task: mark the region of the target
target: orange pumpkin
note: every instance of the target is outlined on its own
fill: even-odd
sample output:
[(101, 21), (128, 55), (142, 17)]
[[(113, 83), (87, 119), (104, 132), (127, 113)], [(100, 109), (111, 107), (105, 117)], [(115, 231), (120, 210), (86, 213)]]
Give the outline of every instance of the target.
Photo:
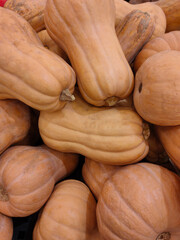
[(12, 218), (11, 218), (0, 213), (0, 239), (3, 240), (12, 240), (13, 234), (13, 223)]
[(167, 169), (157, 165), (149, 163), (136, 163), (138, 164), (129, 165), (121, 167), (105, 182), (97, 203), (97, 222), (99, 231), (104, 240), (143, 240), (147, 239), (160, 240), (180, 240), (180, 177)]
[(47, 200), (52, 192), (56, 182), (68, 175), (74, 170), (77, 165), (78, 161), (78, 155), (74, 154), (66, 154), (56, 151), (52, 150), (45, 146), (34, 147), (28, 146), (15, 146), (10, 148), (3, 153), (0, 158), (0, 212), (8, 216), (17, 217), (22, 217), (30, 215), (34, 213), (40, 209)]

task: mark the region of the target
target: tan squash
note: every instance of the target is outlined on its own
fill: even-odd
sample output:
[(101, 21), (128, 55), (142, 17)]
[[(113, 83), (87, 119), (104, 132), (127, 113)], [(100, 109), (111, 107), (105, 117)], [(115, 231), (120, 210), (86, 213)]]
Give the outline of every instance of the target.
[(0, 213), (0, 239), (3, 240), (12, 240), (13, 234), (13, 223), (12, 218), (11, 218)]
[(30, 128), (31, 118), (30, 110), (28, 106), (21, 102), (17, 100), (0, 100), (0, 154), (4, 151), (10, 146), (23, 139), (28, 135), (28, 132)]
[(73, 0), (48, 0), (44, 14), (44, 18), (47, 31), (52, 38), (58, 45), (62, 47), (67, 54), (74, 69), (77, 75), (77, 80), (78, 86), (82, 95), (87, 102), (97, 106), (108, 106), (115, 105), (118, 100), (126, 98), (132, 92), (134, 85), (134, 77), (131, 69), (125, 57), (120, 45), (114, 28), (115, 20), (115, 8), (113, 0), (84, 0), (83, 2), (80, 0), (75, 1)]
[(144, 44), (148, 42), (152, 35), (154, 31), (155, 27), (154, 21), (153, 20), (147, 12), (143, 12), (139, 10), (134, 10), (131, 12), (121, 21), (119, 23), (116, 27), (116, 33), (123, 51), (126, 58), (129, 63), (131, 64), (136, 56), (142, 48)]
[(71, 94), (73, 91), (76, 80), (74, 71), (63, 59), (45, 48), (38, 37), (38, 36), (26, 20), (16, 13), (8, 9), (0, 7), (0, 14), (1, 18), (0, 25), (0, 84), (0, 99), (15, 98), (38, 110), (45, 110), (54, 111), (62, 108), (65, 104), (67, 99), (72, 100)]
[(27, 20), (31, 25), (37, 32), (45, 28), (44, 21), (44, 9), (46, 4), (46, 0), (24, 0), (7, 0), (5, 4), (4, 3), (4, 7), (16, 12), (17, 13)]
[(97, 222), (100, 234), (101, 234), (104, 240), (150, 240), (148, 239), (157, 240), (180, 240), (180, 177), (174, 173), (158, 165), (149, 163), (138, 163), (132, 165), (124, 166), (120, 168), (105, 182), (97, 203)]
[(57, 184), (50, 198), (40, 213), (33, 232), (33, 240), (54, 240), (58, 239), (69, 240), (99, 240), (98, 236), (96, 218), (96, 202), (92, 194), (86, 185), (80, 181), (76, 180), (69, 179)]
[(154, 21), (155, 25), (155, 29), (153, 33), (152, 38), (160, 36), (165, 33), (166, 29), (166, 18), (164, 13), (162, 9), (158, 6), (153, 3), (148, 2), (134, 5), (135, 4), (131, 4), (126, 1), (122, 0), (114, 0), (116, 9), (116, 27), (118, 23), (119, 24), (120, 20), (121, 22), (125, 16), (129, 13), (134, 10), (139, 10), (145, 12), (146, 12), (151, 16)]
[(78, 161), (78, 155), (74, 154), (66, 154), (50, 149), (44, 145), (36, 147), (26, 146), (15, 146), (10, 148), (3, 153), (0, 158), (0, 212), (8, 216), (17, 217), (21, 217), (28, 216), (38, 211), (44, 204), (52, 193), (55, 183), (68, 175), (76, 168)]
[(63, 49), (58, 46), (52, 39), (47, 32), (47, 30), (45, 29), (43, 30), (39, 32), (38, 31), (38, 35), (40, 39), (44, 46), (45, 47), (51, 51), (55, 53), (61, 57), (67, 62), (68, 60), (67, 54), (63, 51)]
[(136, 74), (135, 80), (134, 99), (134, 105), (137, 111), (142, 118), (148, 122), (156, 125), (165, 126), (171, 126), (180, 125), (180, 72), (179, 68), (180, 56), (180, 52), (173, 50), (168, 50), (166, 51), (160, 52), (148, 58), (141, 66), (138, 70)]
[(72, 152), (79, 153), (91, 159), (104, 163), (115, 165), (122, 165), (140, 161), (142, 159), (147, 155), (149, 147), (146, 139), (148, 138), (149, 134), (147, 125), (144, 125), (142, 120), (136, 112), (132, 108), (120, 107), (103, 107), (99, 108), (91, 105), (84, 101), (78, 92), (75, 92), (75, 101), (67, 104), (62, 110), (50, 113), (44, 111), (40, 113), (39, 124), (39, 128), (40, 134), (45, 144), (54, 149), (64, 152)]
[(166, 33), (157, 38), (155, 38), (149, 41), (143, 48), (137, 56), (134, 62), (134, 66), (133, 67), (136, 72), (139, 68), (143, 63), (143, 62), (151, 56), (156, 54), (156, 53), (168, 50), (173, 50), (180, 51), (180, 31), (171, 31), (173, 32)]
[(167, 153), (171, 159), (180, 170), (180, 125), (176, 126), (168, 126), (170, 127), (162, 126), (164, 127), (159, 126), (155, 126), (156, 131), (161, 142)]

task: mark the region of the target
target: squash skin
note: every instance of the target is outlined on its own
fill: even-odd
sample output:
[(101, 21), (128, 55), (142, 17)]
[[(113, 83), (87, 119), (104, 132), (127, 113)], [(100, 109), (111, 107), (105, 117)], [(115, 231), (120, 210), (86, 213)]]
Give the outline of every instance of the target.
[(177, 126), (167, 126), (169, 127), (163, 126), (155, 126), (156, 131), (159, 138), (161, 142), (167, 153), (171, 159), (180, 170), (180, 125)]
[(54, 187), (55, 183), (71, 173), (76, 167), (78, 163), (79, 156), (75, 154), (66, 154), (50, 149), (47, 146), (43, 145), (38, 147), (24, 146), (16, 146), (12, 147), (7, 150), (1, 155), (0, 164), (0, 212), (8, 216), (15, 217), (21, 217), (28, 216), (34, 213), (40, 209), (47, 200), (52, 192)]
[(54, 111), (63, 107), (66, 103), (66, 101), (60, 101), (63, 90), (68, 89), (71, 94), (72, 94), (76, 80), (74, 71), (64, 60), (44, 47), (41, 42), (36, 33), (25, 19), (16, 13), (8, 9), (0, 8), (0, 14), (2, 18), (0, 25), (0, 49), (1, 53), (0, 58), (0, 99), (17, 99), (21, 101), (35, 109), (40, 110)]
[(180, 51), (180, 31), (171, 31), (173, 32), (166, 33), (160, 36), (149, 41), (143, 48), (137, 56), (134, 62), (134, 69), (136, 72), (139, 68), (145, 61), (147, 59), (151, 56), (155, 55), (156, 53), (168, 50), (173, 50)]
[(133, 96), (135, 109), (143, 119), (153, 124), (163, 126), (174, 126), (180, 124), (180, 81), (179, 83), (180, 75), (179, 67), (180, 57), (180, 51), (168, 50), (166, 51), (160, 52), (148, 58), (141, 66), (136, 73), (134, 94)]
[(30, 110), (28, 106), (21, 102), (17, 100), (0, 100), (0, 154), (13, 144), (17, 143), (19, 141), (24, 139), (28, 134), (29, 128), (30, 130), (31, 117)]
[(147, 154), (149, 149), (147, 141), (144, 135), (144, 127), (143, 122), (137, 113), (130, 108), (122, 107), (103, 107), (99, 108), (91, 105), (84, 101), (80, 94), (76, 90), (75, 95), (76, 101), (67, 104), (62, 110), (50, 113), (44, 111), (40, 113), (39, 124), (39, 129), (41, 137), (46, 145), (53, 149), (64, 152), (72, 152), (79, 153), (87, 157), (100, 162), (115, 165), (122, 165), (134, 162), (137, 162), (144, 158)]
[[(103, 188), (97, 203), (97, 222), (99, 231), (104, 240), (133, 240), (138, 240), (153, 239), (157, 240), (161, 239), (165, 240), (167, 239), (178, 240), (180, 235), (180, 204), (179, 206), (180, 198), (180, 177), (174, 173), (160, 166), (149, 163), (140, 163), (136, 164), (125, 166), (116, 171), (108, 181), (106, 181)], [(162, 237), (162, 233), (167, 233), (166, 236)]]
[(155, 29), (153, 33), (151, 38), (154, 38), (160, 36), (165, 33), (166, 29), (166, 18), (164, 13), (162, 9), (158, 6), (153, 3), (148, 2), (134, 5), (127, 2), (123, 0), (114, 0), (116, 9), (116, 27), (118, 23), (123, 20), (124, 17), (129, 13), (134, 10), (139, 10), (145, 12), (147, 12), (151, 16), (155, 23)]
[(97, 233), (96, 216), (96, 202), (92, 194), (86, 185), (80, 181), (76, 180), (69, 179), (57, 184), (50, 198), (40, 213), (33, 232), (33, 240), (47, 240), (49, 239), (54, 240), (58, 238), (65, 240), (85, 240), (96, 239), (93, 235)]
[(4, 3), (4, 7), (13, 11), (17, 13), (27, 20), (34, 29), (37, 32), (45, 28), (44, 19), (44, 9), (46, 4), (46, 0), (30, 0), (32, 1), (26, 0), (7, 0), (5, 4)]
[(13, 234), (13, 223), (12, 218), (11, 218), (0, 213), (0, 232), (1, 240), (12, 240)]
[(66, 52), (75, 71), (77, 76), (77, 84), (84, 99), (89, 103), (96, 106), (108, 106), (115, 105), (119, 99), (123, 99), (129, 96), (133, 89), (134, 85), (134, 77), (131, 69), (125, 57), (120, 45), (114, 28), (115, 14), (115, 9), (113, 0), (94, 0), (90, 1), (86, 0), (82, 2), (81, 0), (74, 1), (72, 0), (48, 0), (45, 8), (44, 17), (46, 28), (52, 39)]

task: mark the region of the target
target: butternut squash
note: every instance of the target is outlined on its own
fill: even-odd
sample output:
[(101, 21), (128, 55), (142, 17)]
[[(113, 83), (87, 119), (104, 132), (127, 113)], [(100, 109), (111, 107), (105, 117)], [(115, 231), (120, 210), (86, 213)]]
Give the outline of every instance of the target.
[(13, 234), (13, 223), (12, 218), (11, 218), (0, 213), (0, 234), (1, 240), (12, 240)]

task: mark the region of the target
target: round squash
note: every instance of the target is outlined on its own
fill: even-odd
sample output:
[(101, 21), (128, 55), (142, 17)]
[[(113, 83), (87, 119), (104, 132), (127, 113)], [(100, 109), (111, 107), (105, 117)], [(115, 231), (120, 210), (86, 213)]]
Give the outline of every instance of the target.
[(72, 100), (74, 99), (71, 95), (74, 89), (74, 86), (76, 82), (74, 70), (61, 58), (44, 47), (37, 35), (28, 22), (16, 13), (8, 9), (0, 7), (0, 14), (1, 18), (0, 27), (0, 85), (1, 85), (0, 92), (0, 99), (17, 99), (21, 101), (35, 109), (40, 110), (54, 111), (63, 107), (68, 100)]
[(115, 22), (115, 8), (113, 0), (90, 0), (92, 1), (84, 0), (85, 1), (77, 0), (47, 0), (47, 2), (44, 14), (44, 18), (47, 31), (53, 40), (64, 49), (68, 56), (77, 76), (77, 83), (83, 97), (87, 102), (96, 106), (111, 106), (116, 104), (119, 99), (124, 99), (132, 92), (134, 85), (134, 77), (131, 69), (125, 57), (117, 37), (114, 26)]
[(144, 125), (142, 120), (136, 112), (132, 108), (122, 107), (101, 107), (101, 108), (93, 106), (84, 101), (78, 91), (75, 91), (75, 101), (67, 103), (65, 107), (59, 111), (53, 112), (46, 112), (44, 111), (40, 113), (39, 122), (39, 128), (40, 134), (45, 144), (51, 148), (59, 151), (79, 153), (93, 160), (113, 165), (122, 165), (140, 161), (142, 159), (147, 155), (149, 149), (147, 140), (149, 133), (147, 125)]
[(13, 234), (13, 223), (12, 218), (11, 218), (0, 213), (0, 234), (1, 240), (12, 240)]
[(78, 155), (74, 154), (66, 154), (56, 151), (52, 150), (45, 146), (34, 147), (28, 146), (15, 146), (10, 148), (3, 153), (0, 158), (0, 212), (8, 216), (17, 217), (21, 217), (28, 216), (34, 213), (40, 209), (47, 200), (52, 192), (56, 182), (68, 175), (74, 170), (77, 165), (78, 161)]
[(130, 165), (119, 168), (105, 183), (98, 200), (97, 207), (97, 222), (100, 234), (101, 234), (104, 240), (150, 240), (148, 239), (157, 240), (180, 240), (180, 177), (167, 169), (157, 165), (149, 163), (137, 163), (139, 164)]
[(134, 98), (134, 105), (137, 111), (143, 119), (150, 123), (162, 126), (169, 126), (180, 125), (180, 73), (179, 69), (180, 55), (180, 51), (170, 50), (160, 52), (148, 58), (141, 66), (138, 70), (135, 77), (135, 86), (133, 100)]
[(51, 196), (44, 207), (40, 213), (33, 232), (33, 240), (55, 240), (59, 239), (68, 240), (88, 240), (92, 239), (96, 240), (98, 236), (96, 220), (96, 202), (92, 194), (88, 188), (85, 184), (77, 180), (73, 180), (69, 179), (57, 184)]

